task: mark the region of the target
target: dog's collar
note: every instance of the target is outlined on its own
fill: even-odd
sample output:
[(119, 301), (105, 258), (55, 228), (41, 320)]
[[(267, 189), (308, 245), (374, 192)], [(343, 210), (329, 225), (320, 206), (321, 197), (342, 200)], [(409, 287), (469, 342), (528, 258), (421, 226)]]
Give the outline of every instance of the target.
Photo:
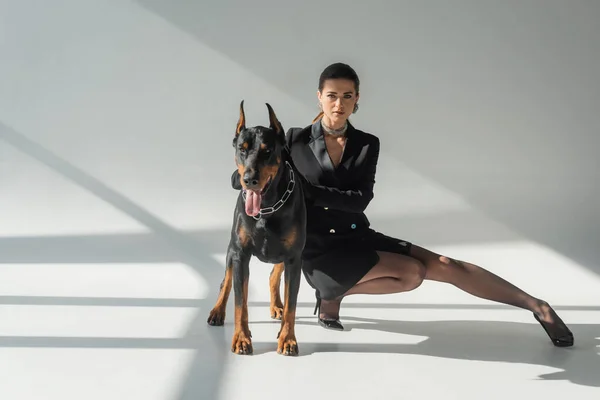
[[(261, 208), (256, 216), (252, 216), (255, 220), (259, 220), (262, 215), (266, 215), (271, 214), (279, 210), (285, 203), (289, 198), (294, 189), (295, 185), (294, 173), (292, 168), (288, 161), (285, 162), (288, 167), (290, 171), (290, 176), (286, 192), (283, 194), (281, 199), (276, 202), (274, 206), (270, 207)], [(246, 198), (246, 190), (242, 190), (242, 194), (244, 201)]]

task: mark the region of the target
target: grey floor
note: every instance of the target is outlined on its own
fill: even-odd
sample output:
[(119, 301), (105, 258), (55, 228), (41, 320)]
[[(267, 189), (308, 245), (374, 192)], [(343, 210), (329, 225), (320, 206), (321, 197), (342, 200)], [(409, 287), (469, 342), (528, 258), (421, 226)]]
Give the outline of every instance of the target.
[[(292, 2), (293, 14), (280, 2), (228, 2), (207, 6), (199, 2), (65, 0), (27, 1), (0, 3), (0, 397), (12, 400), (123, 399), (157, 400), (204, 399), (452, 399), (561, 398), (592, 399), (600, 398), (600, 232), (597, 117), (599, 85), (594, 72), (600, 69), (598, 6), (585, 1), (512, 3), (450, 2), (338, 3)], [(226, 248), (236, 194), (228, 185), (234, 165), (231, 141), (241, 98), (245, 99), (249, 125), (268, 123), (265, 102), (271, 103), (285, 127), (308, 124), (317, 111), (315, 93), (318, 74), (327, 63), (341, 59), (355, 65), (363, 80), (361, 108), (352, 121), (360, 128), (378, 134), (383, 144), (374, 199), (367, 211), (374, 228), (445, 254), (477, 263), (552, 304), (575, 333), (575, 348), (555, 349), (530, 313), (476, 298), (448, 285), (427, 281), (416, 291), (397, 295), (349, 297), (341, 310), (346, 332), (325, 331), (315, 323), (313, 293), (303, 280), (296, 323), (301, 356), (288, 359), (275, 353), (278, 323), (268, 318), (268, 266), (254, 260), (251, 265), (250, 322), (256, 354), (243, 358), (228, 351), (233, 330), (232, 305), (224, 327), (208, 327), (205, 321), (222, 279)]]

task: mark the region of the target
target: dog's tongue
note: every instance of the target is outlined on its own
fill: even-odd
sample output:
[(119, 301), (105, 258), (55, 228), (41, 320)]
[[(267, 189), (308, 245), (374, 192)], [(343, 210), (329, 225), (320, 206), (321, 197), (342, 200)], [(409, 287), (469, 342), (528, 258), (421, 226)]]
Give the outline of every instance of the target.
[(261, 194), (251, 190), (247, 190), (246, 197), (245, 207), (246, 213), (250, 216), (257, 216), (260, 210), (261, 200)]

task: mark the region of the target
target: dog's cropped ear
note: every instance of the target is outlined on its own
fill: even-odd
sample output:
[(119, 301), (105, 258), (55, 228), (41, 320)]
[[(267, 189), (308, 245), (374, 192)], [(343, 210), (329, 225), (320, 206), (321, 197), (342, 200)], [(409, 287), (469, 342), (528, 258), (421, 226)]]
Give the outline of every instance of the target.
[(237, 125), (236, 132), (236, 136), (240, 134), (240, 132), (246, 128), (245, 123), (245, 115), (243, 106), (244, 104), (244, 100), (242, 100), (240, 104), (240, 108), (239, 113), (240, 113), (239, 118)]
[(268, 102), (266, 105), (268, 109), (269, 114), (270, 128), (274, 130), (275, 132), (283, 137), (284, 137), (284, 133), (283, 128), (281, 124), (277, 118), (273, 109)]

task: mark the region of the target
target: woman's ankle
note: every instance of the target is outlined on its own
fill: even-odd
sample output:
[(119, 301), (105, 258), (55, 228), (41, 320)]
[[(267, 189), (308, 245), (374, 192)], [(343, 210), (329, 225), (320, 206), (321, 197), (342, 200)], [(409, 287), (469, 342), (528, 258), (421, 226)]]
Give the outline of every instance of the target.
[(329, 300), (321, 299), (321, 305), (320, 309), (319, 318), (327, 320), (335, 320), (339, 319), (339, 313), (342, 297), (333, 300)]

